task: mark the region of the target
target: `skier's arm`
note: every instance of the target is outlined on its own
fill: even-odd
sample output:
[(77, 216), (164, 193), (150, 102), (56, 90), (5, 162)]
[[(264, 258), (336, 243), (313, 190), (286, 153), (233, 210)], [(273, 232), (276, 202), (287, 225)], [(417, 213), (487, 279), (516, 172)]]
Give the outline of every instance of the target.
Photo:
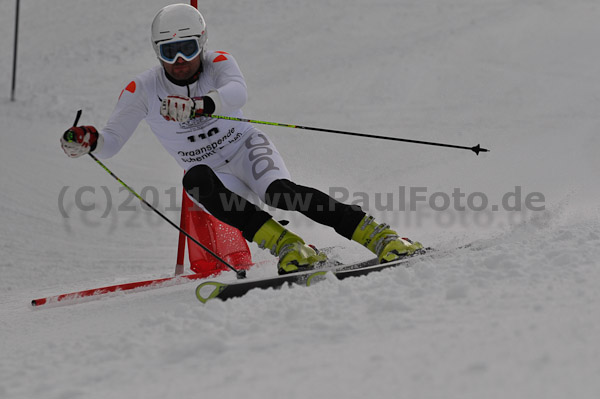
[(94, 152), (100, 158), (109, 158), (116, 154), (130, 138), (142, 119), (146, 118), (148, 111), (147, 97), (139, 82), (134, 80), (125, 88), (121, 94), (113, 112), (106, 125), (99, 133), (103, 138), (103, 146)]
[[(222, 54), (212, 61), (211, 67), (214, 68), (214, 72), (216, 76), (216, 85), (217, 89), (208, 93), (206, 97), (210, 97), (215, 106), (213, 114), (224, 115), (239, 110), (244, 106), (247, 100), (247, 87), (243, 76), (235, 59), (229, 54)], [(223, 57), (221, 61), (215, 62), (219, 57)]]

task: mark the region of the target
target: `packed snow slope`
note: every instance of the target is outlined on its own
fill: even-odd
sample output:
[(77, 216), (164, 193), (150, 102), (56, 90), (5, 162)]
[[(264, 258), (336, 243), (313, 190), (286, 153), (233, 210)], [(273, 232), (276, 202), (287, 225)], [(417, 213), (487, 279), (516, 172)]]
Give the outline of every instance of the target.
[[(469, 146), (480, 145), (492, 151), (476, 156), (472, 152), (264, 126), (284, 156), (295, 179), (358, 204), (405, 235), (442, 250), (473, 242), (471, 247), (415, 261), (413, 266), (340, 282), (328, 280), (313, 287), (252, 292), (245, 298), (203, 305), (194, 298), (194, 284), (116, 296), (68, 306), (32, 310), (30, 299), (117, 283), (173, 274), (178, 232), (133, 200), (91, 158), (68, 159), (59, 147), (59, 135), (72, 124), (77, 109), (83, 109), (82, 124), (104, 125), (121, 90), (133, 77), (157, 63), (148, 38), (151, 19), (167, 0), (132, 1), (63, 0), (49, 4), (21, 2), (17, 102), (9, 102), (14, 1), (0, 2), (1, 70), (0, 86), (0, 398), (183, 398), (188, 397), (305, 398), (596, 398), (600, 396), (600, 227), (598, 197), (600, 102), (600, 2), (588, 0), (444, 0), (200, 1), (207, 22), (210, 48), (233, 53), (244, 72), (250, 93), (244, 114), (249, 118)], [(177, 222), (182, 172), (142, 122), (129, 144), (106, 165)], [(299, 216), (276, 211), (276, 216), (291, 220), (291, 228), (319, 246), (335, 246), (334, 256), (346, 261), (369, 257), (364, 249)], [(268, 276), (277, 272), (269, 254), (251, 246), (257, 265), (249, 276)], [(230, 272), (219, 279), (234, 280)]]

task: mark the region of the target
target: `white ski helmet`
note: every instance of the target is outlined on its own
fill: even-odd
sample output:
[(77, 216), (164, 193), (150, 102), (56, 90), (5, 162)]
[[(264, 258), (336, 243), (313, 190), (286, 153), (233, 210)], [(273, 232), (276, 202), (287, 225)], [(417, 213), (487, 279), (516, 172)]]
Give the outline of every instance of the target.
[[(151, 28), (151, 39), (154, 50), (159, 59), (164, 59), (161, 55), (159, 43), (163, 44), (166, 42), (176, 42), (193, 37), (197, 38), (200, 53), (203, 52), (207, 40), (206, 29), (206, 24), (202, 15), (195, 7), (185, 4), (171, 4), (161, 9), (156, 15), (153, 20)], [(172, 62), (164, 60), (171, 63), (174, 62), (174, 58)]]

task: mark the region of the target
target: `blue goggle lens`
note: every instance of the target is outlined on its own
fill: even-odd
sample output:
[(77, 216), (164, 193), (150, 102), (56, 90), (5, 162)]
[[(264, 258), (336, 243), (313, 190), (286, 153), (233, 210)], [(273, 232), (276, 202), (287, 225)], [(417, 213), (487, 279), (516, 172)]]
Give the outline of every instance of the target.
[(159, 45), (160, 53), (161, 58), (165, 61), (169, 62), (173, 62), (177, 58), (178, 54), (182, 54), (183, 58), (189, 61), (193, 58), (198, 54), (200, 50), (197, 39), (191, 39), (187, 40), (173, 42), (167, 42)]

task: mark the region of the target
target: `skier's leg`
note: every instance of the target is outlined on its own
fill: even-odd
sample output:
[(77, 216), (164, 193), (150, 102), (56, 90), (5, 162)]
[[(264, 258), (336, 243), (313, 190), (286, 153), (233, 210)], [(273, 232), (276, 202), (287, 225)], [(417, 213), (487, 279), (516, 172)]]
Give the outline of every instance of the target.
[(286, 179), (281, 179), (272, 183), (267, 190), (266, 196), (267, 204), (281, 209), (298, 211), (317, 222), (334, 228), (336, 232), (363, 245), (378, 256), (380, 262), (387, 262), (411, 255), (424, 247), (419, 243), (414, 243), (405, 238), (400, 238), (398, 234), (386, 224), (378, 224), (372, 217), (367, 215), (357, 206), (344, 204), (316, 189), (296, 184)]
[(302, 239), (288, 230), (272, 219), (271, 215), (264, 211), (244, 198), (227, 189), (211, 168), (205, 165), (198, 165), (191, 168), (184, 176), (183, 185), (187, 193), (196, 201), (202, 205), (214, 216), (223, 222), (239, 229), (246, 240), (255, 242), (262, 248), (268, 248), (272, 254), (279, 257), (278, 268), (280, 274), (288, 273), (312, 268), (317, 263), (326, 260), (326, 256), (317, 252), (312, 248), (306, 245)]

